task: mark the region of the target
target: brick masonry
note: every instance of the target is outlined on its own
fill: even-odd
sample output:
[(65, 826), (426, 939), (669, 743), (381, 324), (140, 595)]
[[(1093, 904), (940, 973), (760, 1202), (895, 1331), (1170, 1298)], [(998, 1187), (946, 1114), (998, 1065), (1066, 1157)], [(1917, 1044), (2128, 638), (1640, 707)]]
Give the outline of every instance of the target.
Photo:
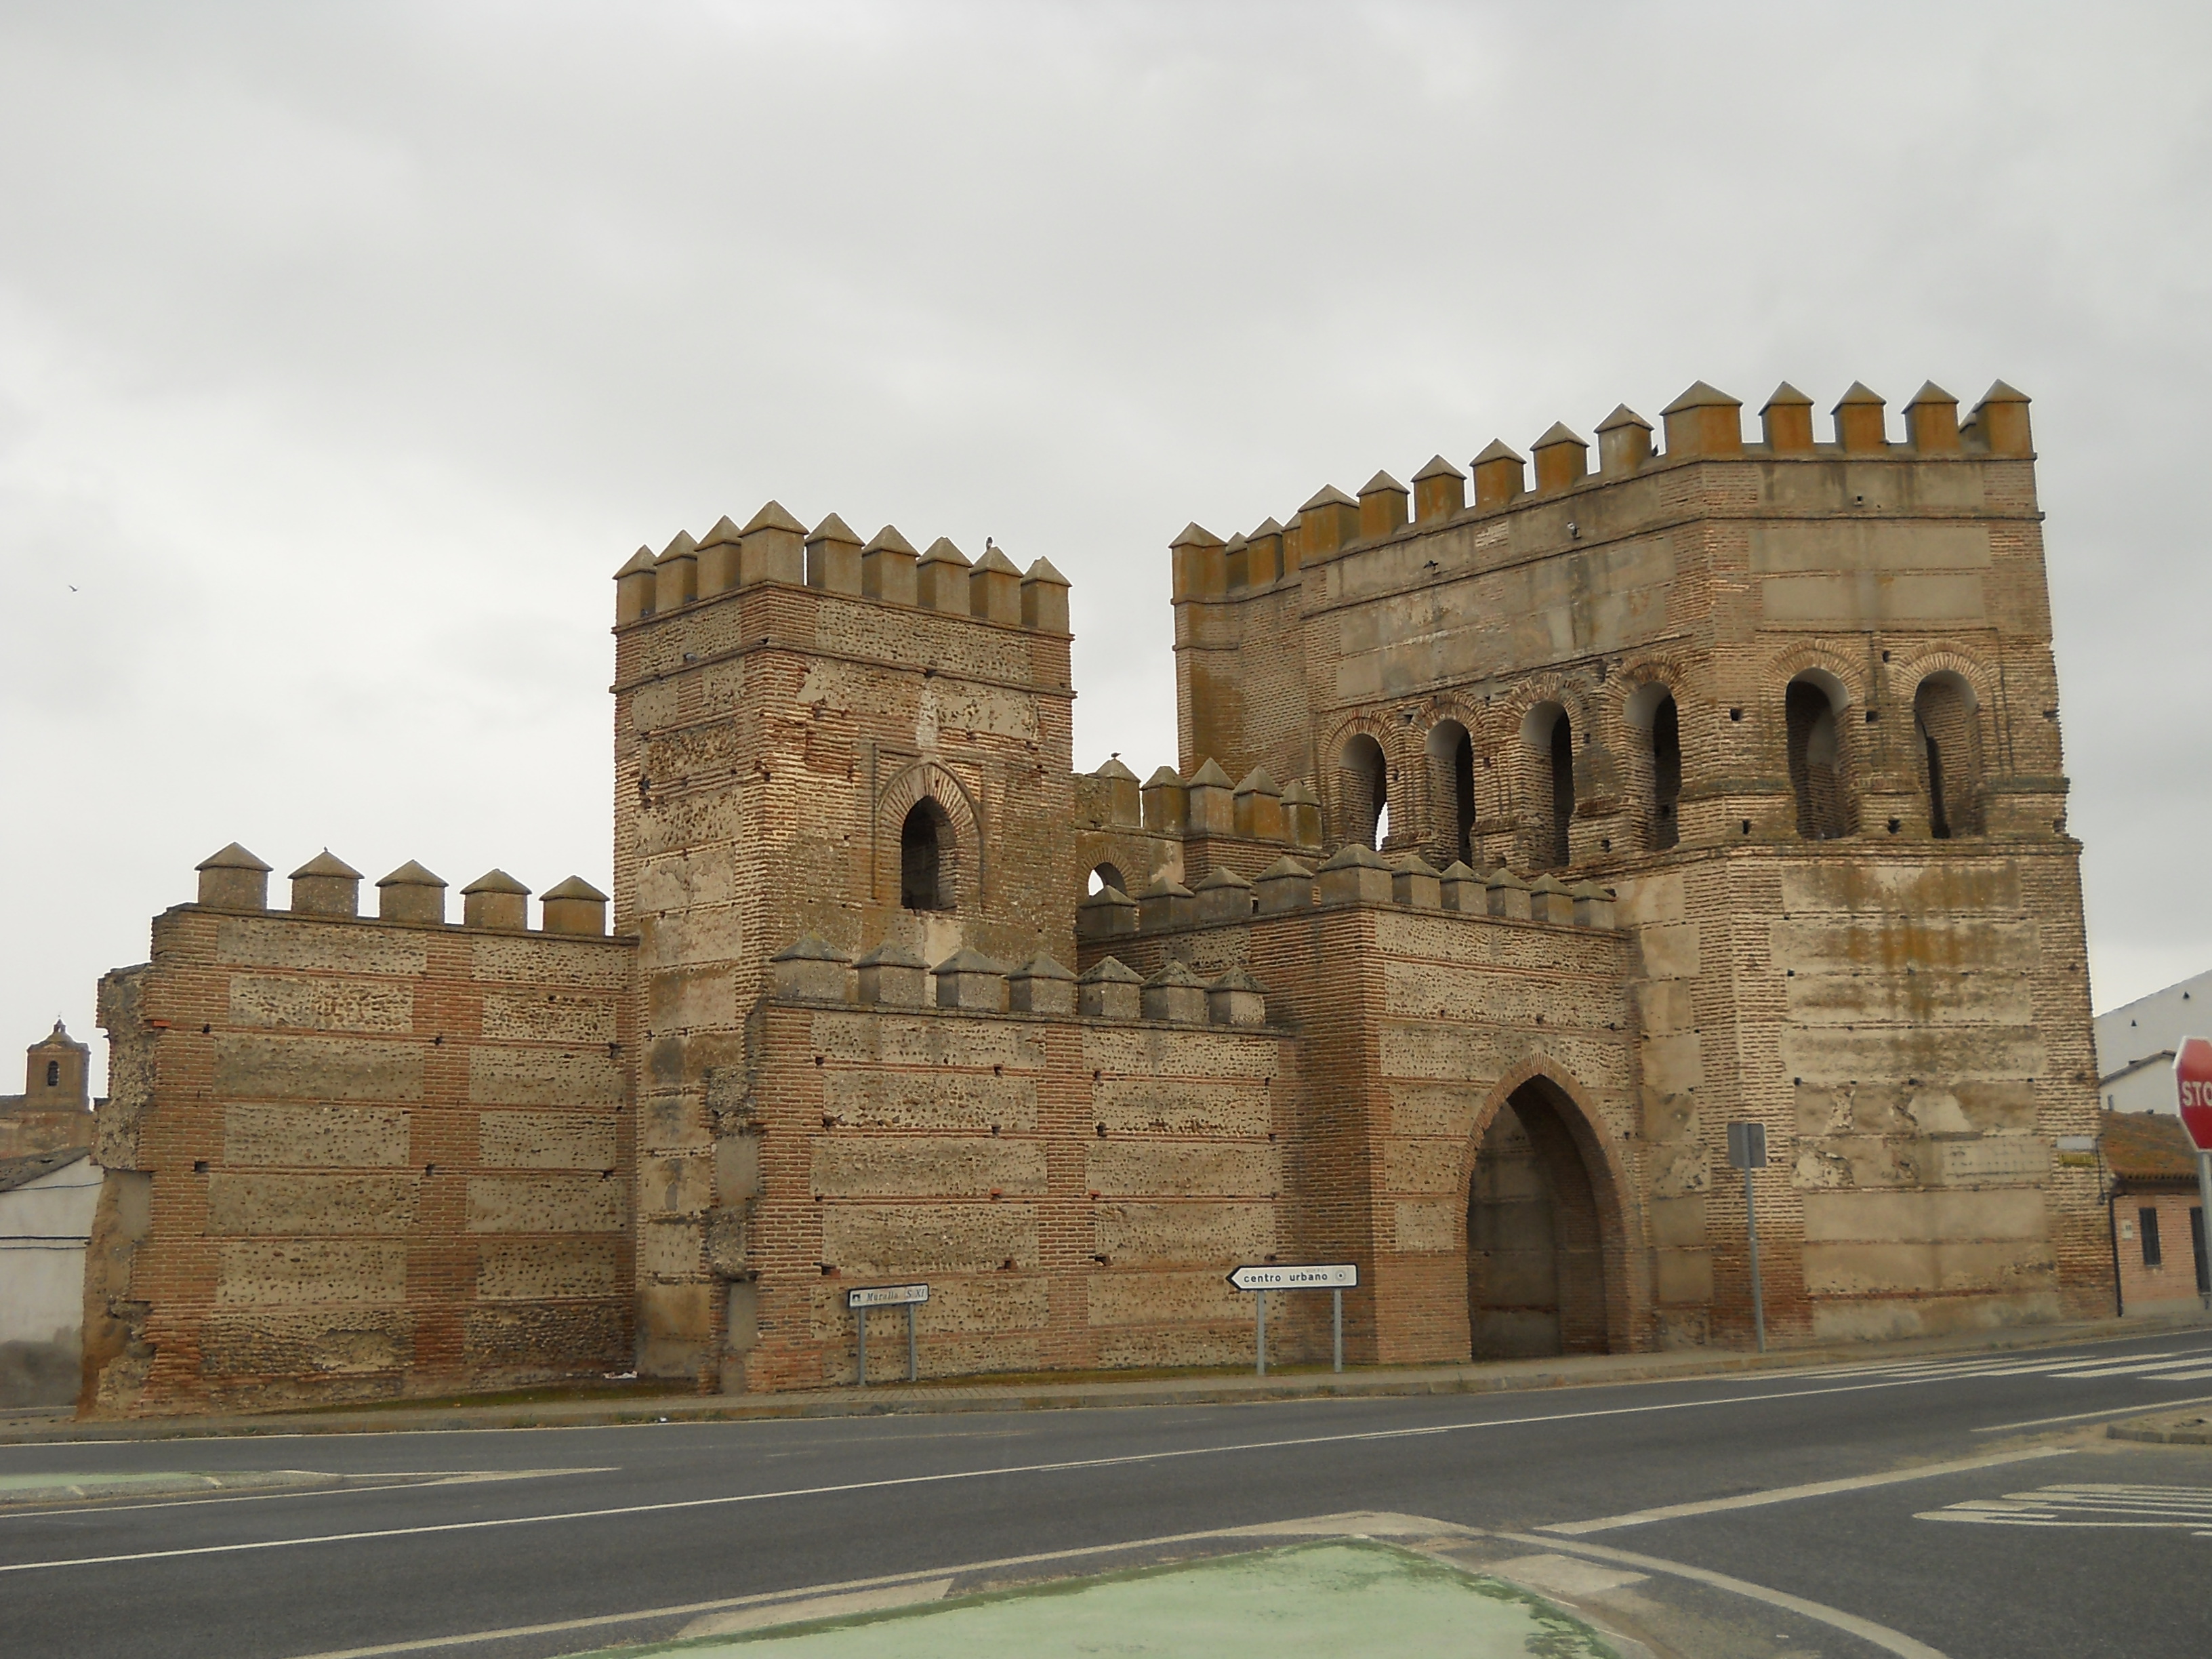
[[(1605, 423), (1595, 474), (1572, 434), (1547, 434), (1535, 471), (1496, 445), (1465, 476), (1441, 461), (1224, 541), (1193, 525), (1172, 545), (1181, 745), (1176, 768), (1073, 774), (1066, 585), (1050, 567), (795, 521), (779, 506), (632, 560), (617, 575), (614, 933), (604, 941), (500, 932), (497, 972), (466, 927), (227, 916), (205, 902), (159, 919), (154, 964), (109, 981), (118, 1085), (101, 1133), (117, 1149), (96, 1405), (167, 1410), (234, 1392), (397, 1391), (635, 1362), (708, 1391), (854, 1381), (853, 1285), (926, 1279), (918, 1360), (927, 1375), (1244, 1361), (1252, 1309), (1222, 1278), (1240, 1260), (1356, 1260), (1346, 1335), (1357, 1360), (1748, 1341), (1742, 1188), (1724, 1161), (1729, 1121), (1764, 1122), (1774, 1162), (1757, 1176), (1769, 1330), (1783, 1342), (1907, 1334), (2108, 1312), (2112, 1254), (2094, 1171), (2053, 1148), (2095, 1128), (2076, 844), (2069, 839), (2027, 402), (1999, 386), (1968, 422), (1929, 387), (1894, 444), (1855, 393), (1827, 444), (1786, 386), (1747, 445), (1736, 404), (1701, 385), (1667, 411), (1664, 451), (1625, 409)], [(1269, 1323), (1279, 1360), (1326, 1352), (1326, 1299), (1287, 1297)], [(871, 1347), (872, 1372), (903, 1370), (895, 1340)]]

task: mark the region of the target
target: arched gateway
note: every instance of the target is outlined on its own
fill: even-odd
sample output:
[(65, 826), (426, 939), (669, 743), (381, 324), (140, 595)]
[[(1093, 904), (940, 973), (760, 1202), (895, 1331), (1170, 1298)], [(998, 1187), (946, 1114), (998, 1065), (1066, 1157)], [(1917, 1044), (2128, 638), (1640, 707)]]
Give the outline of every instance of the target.
[(1510, 1087), (1477, 1123), (1467, 1216), (1468, 1296), (1472, 1357), (1480, 1359), (1624, 1351), (1629, 1347), (1626, 1242), (1619, 1182), (1584, 1110), (1564, 1085), (1540, 1072)]

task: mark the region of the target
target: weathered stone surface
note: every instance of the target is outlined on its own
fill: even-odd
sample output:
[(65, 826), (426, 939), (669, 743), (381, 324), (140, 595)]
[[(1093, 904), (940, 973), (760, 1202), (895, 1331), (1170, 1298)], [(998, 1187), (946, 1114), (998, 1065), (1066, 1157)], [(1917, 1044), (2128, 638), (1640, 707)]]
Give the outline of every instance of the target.
[(1114, 1265), (1128, 1267), (1184, 1263), (1225, 1263), (1261, 1260), (1274, 1249), (1276, 1225), (1273, 1206), (1270, 1204), (1201, 1201), (1152, 1202), (1103, 1202), (1094, 1206), (1096, 1251)]
[(604, 1051), (481, 1048), (470, 1050), (469, 1098), (483, 1104), (615, 1106), (624, 1098), (624, 1079), (619, 1066)]
[(336, 1240), (228, 1241), (222, 1245), (216, 1285), (216, 1301), (222, 1305), (315, 1307), (331, 1304), (398, 1304), (405, 1295), (407, 1249), (404, 1241), (382, 1238)]
[(1086, 1150), (1085, 1182), (1091, 1191), (1108, 1196), (1224, 1196), (1273, 1198), (1280, 1187), (1279, 1158), (1274, 1148), (1266, 1146), (1221, 1146), (1192, 1142), (1146, 1143), (1110, 1139), (1095, 1142)]
[(580, 1111), (552, 1112), (486, 1111), (479, 1117), (478, 1161), (486, 1167), (612, 1170), (616, 1166), (616, 1124), (612, 1116)]
[(916, 1136), (870, 1137), (838, 1135), (816, 1140), (810, 1184), (815, 1194), (826, 1197), (985, 1196), (996, 1193), (1040, 1194), (1045, 1188), (1045, 1152), (1041, 1144), (983, 1136), (951, 1138)]
[(208, 1176), (208, 1231), (212, 1235), (257, 1234), (301, 1237), (361, 1233), (404, 1233), (413, 1227), (421, 1182), (416, 1176), (331, 1176), (289, 1172), (251, 1173), (217, 1170)]
[(223, 1160), (229, 1164), (313, 1167), (400, 1166), (410, 1162), (410, 1114), (403, 1108), (232, 1105), (224, 1109)]
[(410, 985), (346, 978), (315, 977), (240, 973), (230, 979), (228, 1012), (231, 1023), (244, 1026), (296, 1029), (318, 1031), (406, 1032), (413, 1029), (414, 994)]
[(826, 1071), (823, 1079), (824, 1114), (841, 1126), (857, 1129), (988, 1130), (994, 1127), (1011, 1133), (1034, 1133), (1038, 1125), (1036, 1085), (1033, 1078), (954, 1072), (838, 1071)]
[(304, 922), (289, 918), (224, 918), (216, 925), (216, 960), (244, 966), (283, 969), (342, 969), (350, 974), (412, 976), (426, 971), (427, 951), (421, 934), (410, 931), (372, 926)]
[(628, 1222), (627, 1195), (621, 1183), (611, 1178), (593, 1176), (481, 1176), (470, 1179), (467, 1195), (467, 1227), (471, 1232), (611, 1232), (621, 1230)]
[(483, 1030), (486, 1036), (539, 1042), (603, 1043), (615, 1041), (617, 1013), (611, 998), (551, 991), (528, 993), (495, 991), (487, 993), (483, 1005)]
[(422, 1050), (419, 1045), (395, 1042), (287, 1035), (217, 1034), (215, 1042), (214, 1087), (218, 1094), (236, 1098), (293, 1097), (304, 1099), (412, 1101), (422, 1097)]
[(488, 1299), (534, 1301), (559, 1297), (612, 1296), (623, 1288), (617, 1281), (615, 1242), (610, 1238), (557, 1238), (489, 1241), (483, 1249), (477, 1278), (477, 1294)]
[(1092, 1085), (1092, 1115), (1113, 1134), (1209, 1134), (1254, 1138), (1267, 1133), (1270, 1121), (1269, 1091), (1265, 1083), (1194, 1081), (1142, 1078), (1103, 1078)]
[(848, 1277), (937, 1272), (991, 1271), (1011, 1262), (1015, 1270), (1032, 1270), (1037, 1266), (1039, 1244), (1036, 1206), (1029, 1204), (983, 1202), (969, 1204), (903, 1204), (830, 1205), (823, 1207), (823, 1258)]

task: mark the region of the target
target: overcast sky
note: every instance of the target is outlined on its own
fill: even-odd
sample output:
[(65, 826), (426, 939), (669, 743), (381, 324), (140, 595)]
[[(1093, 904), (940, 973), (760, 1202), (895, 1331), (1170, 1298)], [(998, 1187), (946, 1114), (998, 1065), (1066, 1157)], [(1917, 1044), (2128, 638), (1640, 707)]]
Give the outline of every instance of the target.
[(1901, 405), (1930, 377), (1971, 404), (1999, 376), (2033, 396), (2068, 747), (2100, 1008), (2212, 964), (2206, 450), (2212, 446), (2212, 16), (2203, 7), (1250, 5), (38, 6), (0, 5), (0, 744), (6, 788), (0, 1049), (35, 1038), (58, 1013), (88, 1035), (98, 973), (145, 957), (149, 915), (193, 894), (195, 862), (235, 837), (285, 873), (326, 844), (373, 878), (416, 857), (459, 886), (496, 864), (541, 890), (572, 872), (608, 882), (611, 574), (633, 550), (779, 499), (799, 516), (1050, 557), (1074, 582), (1079, 767), (1119, 749), (1140, 774), (1176, 759), (1165, 543), (1191, 518), (1224, 535), (1370, 474), (1595, 422), (1623, 399), (1650, 416), (1697, 377), (1757, 404), (1785, 376), (1826, 407), (1856, 378)]

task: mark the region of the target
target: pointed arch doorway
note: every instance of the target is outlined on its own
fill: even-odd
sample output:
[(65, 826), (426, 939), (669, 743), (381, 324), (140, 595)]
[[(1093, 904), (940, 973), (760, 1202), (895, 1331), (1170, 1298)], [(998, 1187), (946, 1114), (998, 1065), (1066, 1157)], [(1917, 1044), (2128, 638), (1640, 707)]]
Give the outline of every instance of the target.
[(1520, 1084), (1497, 1109), (1478, 1139), (1468, 1190), (1467, 1241), (1468, 1312), (1472, 1358), (1477, 1360), (1625, 1351), (1628, 1345), (1621, 1318), (1625, 1233), (1612, 1176), (1583, 1110), (1558, 1083), (1540, 1074)]

